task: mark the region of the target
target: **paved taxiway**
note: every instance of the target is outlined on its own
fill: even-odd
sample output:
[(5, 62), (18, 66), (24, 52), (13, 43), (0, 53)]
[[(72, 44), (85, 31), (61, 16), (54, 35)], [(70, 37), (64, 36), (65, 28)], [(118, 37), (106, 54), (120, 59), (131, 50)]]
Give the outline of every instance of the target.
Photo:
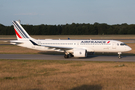
[(135, 62), (135, 56), (123, 56), (122, 59), (118, 59), (118, 57), (116, 56), (100, 56), (102, 55), (97, 56), (95, 55), (89, 56), (86, 58), (70, 58), (66, 59), (62, 56), (64, 55), (52, 55), (38, 54), (0, 54), (0, 59), (6, 59), (17, 60), (15, 59), (20, 60), (68, 60), (83, 61), (115, 61), (122, 62), (120, 61), (131, 62)]

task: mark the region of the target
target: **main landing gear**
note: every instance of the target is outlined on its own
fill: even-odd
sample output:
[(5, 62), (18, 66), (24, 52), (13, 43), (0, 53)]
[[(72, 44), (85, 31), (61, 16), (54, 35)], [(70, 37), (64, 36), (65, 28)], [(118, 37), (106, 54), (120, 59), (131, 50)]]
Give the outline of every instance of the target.
[(74, 57), (71, 53), (65, 53), (64, 58), (69, 58)]

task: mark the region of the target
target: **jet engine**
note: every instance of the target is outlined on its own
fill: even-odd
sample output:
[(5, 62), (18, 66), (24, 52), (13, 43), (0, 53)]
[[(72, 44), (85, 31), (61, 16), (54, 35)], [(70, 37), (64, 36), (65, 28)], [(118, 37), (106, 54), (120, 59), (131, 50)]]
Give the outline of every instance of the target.
[(87, 57), (87, 50), (83, 49), (75, 49), (73, 53), (74, 57)]

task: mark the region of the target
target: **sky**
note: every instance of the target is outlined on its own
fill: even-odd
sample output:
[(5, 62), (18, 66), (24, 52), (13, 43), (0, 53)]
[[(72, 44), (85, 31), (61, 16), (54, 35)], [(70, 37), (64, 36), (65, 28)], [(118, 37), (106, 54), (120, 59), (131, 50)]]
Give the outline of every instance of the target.
[(21, 24), (39, 25), (42, 24), (52, 25), (77, 23), (87, 23), (94, 24), (95, 22), (102, 23), (106, 23), (111, 25), (114, 24), (120, 24), (124, 23), (131, 24), (135, 24), (135, 0), (0, 0), (0, 23), (4, 25), (8, 26), (12, 25), (12, 21), (15, 20), (21, 20)]

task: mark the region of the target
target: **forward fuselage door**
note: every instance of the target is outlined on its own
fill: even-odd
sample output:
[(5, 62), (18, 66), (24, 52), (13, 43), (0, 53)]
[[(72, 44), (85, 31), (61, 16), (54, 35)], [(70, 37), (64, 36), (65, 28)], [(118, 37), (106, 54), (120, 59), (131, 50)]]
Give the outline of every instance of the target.
[(77, 42), (77, 46), (79, 46), (79, 42)]
[(112, 49), (116, 49), (116, 43), (114, 41), (112, 44)]
[(75, 46), (78, 47), (80, 45), (79, 42), (74, 43)]

